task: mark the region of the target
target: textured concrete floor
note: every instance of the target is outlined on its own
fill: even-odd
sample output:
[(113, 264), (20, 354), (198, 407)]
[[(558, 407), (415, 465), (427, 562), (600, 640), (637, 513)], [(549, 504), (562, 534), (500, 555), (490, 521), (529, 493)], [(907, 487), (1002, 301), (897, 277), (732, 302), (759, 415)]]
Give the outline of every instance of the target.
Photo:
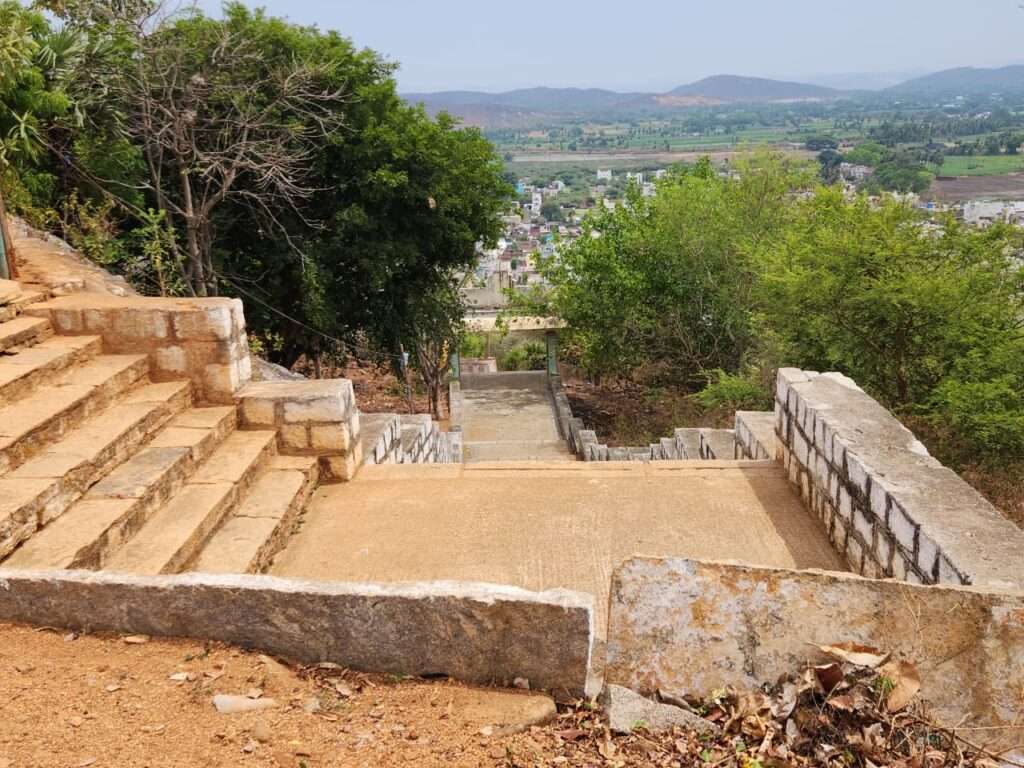
[(367, 466), (353, 483), (321, 486), (311, 502), (302, 527), (275, 561), (274, 575), (311, 579), (364, 581), (467, 580), (508, 584), (535, 590), (563, 587), (596, 595), (599, 632), (603, 634), (611, 570), (631, 555), (732, 559), (765, 566), (846, 570), (819, 525), (804, 508), (776, 464), (751, 462), (567, 463)]
[(517, 372), (509, 373), (469, 375), (462, 376), (463, 415), (461, 420), (466, 462), (521, 460), (571, 460), (575, 458), (559, 435), (554, 406), (548, 387), (547, 374), (543, 372)]

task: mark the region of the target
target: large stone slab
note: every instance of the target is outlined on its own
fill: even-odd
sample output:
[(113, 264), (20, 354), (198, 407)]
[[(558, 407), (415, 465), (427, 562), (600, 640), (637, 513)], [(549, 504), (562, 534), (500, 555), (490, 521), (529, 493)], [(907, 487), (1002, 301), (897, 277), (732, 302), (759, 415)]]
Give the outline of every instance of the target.
[(517, 676), (529, 679), (533, 687), (579, 695), (585, 689), (593, 632), (592, 597), (564, 590), (540, 592), (480, 583), (430, 582), (395, 585), (343, 583), (314, 583), (261, 576), (216, 576), (205, 574), (147, 577), (77, 571), (31, 572), (0, 569), (0, 620), (91, 630), (211, 639), (259, 649), (306, 663), (329, 661), (358, 670), (415, 675), (447, 675), (469, 682), (511, 684)]
[(1024, 595), (1017, 593), (986, 593), (968, 589), (871, 580), (847, 574), (784, 570), (691, 560), (634, 558), (621, 565), (613, 574), (610, 605), (606, 681), (650, 694), (659, 689), (701, 696), (728, 685), (750, 688), (802, 670), (808, 662), (820, 663), (824, 659), (814, 645), (853, 642), (882, 648), (916, 663), (922, 675), (922, 693), (940, 719), (953, 726), (966, 714), (970, 726), (1000, 726), (1019, 723), (1020, 693), (1024, 688)]

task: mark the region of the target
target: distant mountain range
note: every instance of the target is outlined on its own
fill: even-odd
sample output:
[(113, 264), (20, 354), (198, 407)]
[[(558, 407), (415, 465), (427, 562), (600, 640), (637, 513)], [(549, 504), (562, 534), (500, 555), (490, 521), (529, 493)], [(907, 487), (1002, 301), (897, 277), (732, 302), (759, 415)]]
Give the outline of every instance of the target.
[(911, 79), (878, 91), (842, 90), (821, 85), (733, 75), (716, 75), (661, 93), (625, 93), (601, 89), (555, 88), (542, 87), (495, 93), (472, 91), (455, 91), (403, 94), (412, 103), (422, 103), (432, 114), (445, 109), (470, 124), (490, 128), (518, 128), (533, 124), (546, 117), (579, 115), (654, 112), (693, 107), (748, 103), (753, 104), (815, 102), (857, 97), (870, 93), (931, 97), (987, 95), (996, 92), (1024, 92), (1024, 65), (1016, 65), (995, 69), (957, 68)]
[(966, 67), (950, 69), (912, 79), (886, 89), (890, 93), (932, 96), (975, 96), (988, 95), (995, 92), (1008, 93), (1024, 93), (1024, 65), (1012, 65), (993, 69)]

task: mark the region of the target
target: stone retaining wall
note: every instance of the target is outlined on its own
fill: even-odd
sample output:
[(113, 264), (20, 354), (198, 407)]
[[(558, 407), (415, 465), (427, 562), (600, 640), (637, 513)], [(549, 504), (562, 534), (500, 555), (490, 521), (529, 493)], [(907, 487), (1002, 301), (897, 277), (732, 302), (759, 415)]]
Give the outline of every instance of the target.
[(95, 631), (208, 639), (252, 647), (305, 663), (327, 661), (358, 670), (416, 676), (448, 675), (467, 682), (510, 685), (518, 677), (529, 679), (532, 687), (582, 695), (586, 684), (593, 632), (593, 598), (563, 589), (537, 593), (511, 587), (472, 583), (428, 582), (398, 585), (309, 582), (261, 576), (214, 576), (202, 574), (147, 577), (77, 571), (38, 573), (0, 570), (0, 621)]
[(779, 457), (804, 500), (826, 528), (836, 548), (843, 553), (854, 571), (875, 578), (890, 577), (922, 584), (970, 584), (994, 588), (1020, 588), (1024, 582), (1021, 556), (1024, 551), (1024, 533), (951, 470), (942, 466), (896, 418), (844, 376), (783, 369), (778, 374), (776, 393), (776, 429)]
[[(847, 574), (786, 570), (677, 559), (634, 558), (617, 568), (612, 577), (607, 650), (606, 681), (648, 694), (670, 690), (674, 695), (704, 697), (728, 685), (747, 691), (827, 660), (815, 646), (851, 642), (876, 647), (916, 664), (922, 677), (922, 694), (947, 726), (1019, 726), (1021, 693), (1024, 688), (1024, 594), (984, 593), (973, 589), (917, 586), (895, 581), (870, 580)], [(1019, 743), (1020, 731), (970, 731), (980, 739), (999, 734)], [(959, 722), (966, 714), (974, 718), (968, 723)]]
[(218, 298), (158, 298), (88, 293), (68, 295), (25, 307), (24, 314), (49, 319), (56, 332), (63, 335), (97, 335), (102, 338), (105, 352), (149, 354), (151, 378), (156, 381), (191, 379), (199, 400), (209, 403), (231, 403), (236, 392), (250, 381), (252, 374), (242, 303), (238, 299)]

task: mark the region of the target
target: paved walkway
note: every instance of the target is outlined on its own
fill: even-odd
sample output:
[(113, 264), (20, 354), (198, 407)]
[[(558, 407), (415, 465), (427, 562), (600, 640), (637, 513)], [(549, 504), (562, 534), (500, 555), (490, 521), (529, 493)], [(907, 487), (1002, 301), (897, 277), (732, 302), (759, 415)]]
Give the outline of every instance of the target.
[(525, 460), (571, 461), (575, 458), (559, 435), (553, 401), (548, 388), (546, 372), (506, 372), (494, 374), (463, 375), (461, 379), (463, 402), (462, 425), (466, 462)]
[(562, 587), (594, 594), (599, 632), (604, 632), (611, 571), (632, 555), (730, 559), (765, 566), (846, 570), (818, 522), (806, 511), (778, 465), (765, 462), (661, 462), (656, 464), (563, 462), (538, 464), (412, 465), (365, 467), (353, 483), (321, 486), (310, 503), (302, 526), (272, 566), (274, 575), (317, 580), (366, 581), (467, 580), (513, 585), (536, 591)]

